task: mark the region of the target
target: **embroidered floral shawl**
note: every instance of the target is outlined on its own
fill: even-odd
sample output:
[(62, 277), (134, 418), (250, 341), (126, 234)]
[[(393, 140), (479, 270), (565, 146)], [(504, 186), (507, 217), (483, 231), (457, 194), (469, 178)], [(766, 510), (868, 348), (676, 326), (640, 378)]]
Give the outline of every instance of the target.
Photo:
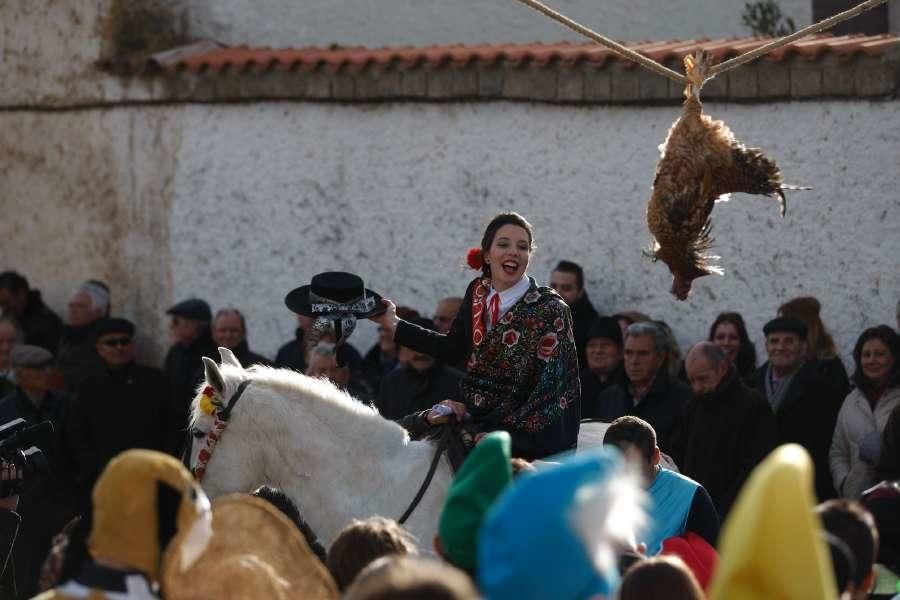
[(563, 300), (549, 288), (537, 287), (532, 278), (529, 290), (499, 321), (490, 331), (485, 331), (482, 320), (484, 312), (483, 306), (490, 284), (490, 279), (482, 279), (473, 289), (473, 349), (467, 365), (467, 373), (461, 385), (464, 400), (476, 422), (483, 422), (514, 431), (535, 433), (558, 421), (568, 409), (576, 409), (580, 398), (577, 358), (570, 312)]

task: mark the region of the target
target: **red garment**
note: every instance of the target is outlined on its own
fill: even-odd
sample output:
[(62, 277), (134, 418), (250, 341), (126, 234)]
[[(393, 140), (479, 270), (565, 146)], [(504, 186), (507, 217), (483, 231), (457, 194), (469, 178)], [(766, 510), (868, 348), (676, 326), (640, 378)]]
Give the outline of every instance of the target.
[(491, 299), (489, 303), (489, 314), (491, 326), (492, 328), (495, 327), (499, 319), (500, 294), (496, 293)]
[[(483, 278), (474, 286), (472, 294), (472, 307), (471, 311), (472, 319), (472, 338), (473, 350), (481, 344), (484, 339), (485, 333), (485, 324), (484, 320), (485, 314), (485, 300), (489, 290), (490, 283), (489, 279)], [(470, 355), (469, 361), (472, 360)]]
[(708, 591), (718, 560), (718, 552), (700, 536), (689, 531), (682, 535), (669, 538), (663, 542), (662, 555), (677, 556), (687, 565), (697, 579), (704, 591)]

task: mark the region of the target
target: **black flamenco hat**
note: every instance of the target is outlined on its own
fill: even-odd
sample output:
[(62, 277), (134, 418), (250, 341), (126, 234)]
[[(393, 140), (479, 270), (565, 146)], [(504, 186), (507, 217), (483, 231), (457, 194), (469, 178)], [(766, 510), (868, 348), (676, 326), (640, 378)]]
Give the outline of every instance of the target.
[(289, 292), (285, 298), (285, 304), (292, 311), (301, 315), (313, 317), (342, 314), (352, 314), (360, 320), (381, 314), (386, 310), (382, 303), (382, 296), (366, 288), (362, 279), (355, 274), (344, 272), (325, 272), (313, 276), (310, 285), (301, 286)]

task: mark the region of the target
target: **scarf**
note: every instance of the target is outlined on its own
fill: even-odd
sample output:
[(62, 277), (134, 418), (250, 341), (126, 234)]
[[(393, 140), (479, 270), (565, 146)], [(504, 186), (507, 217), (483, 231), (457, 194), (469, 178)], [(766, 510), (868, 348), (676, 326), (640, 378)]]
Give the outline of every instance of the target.
[(773, 380), (771, 363), (767, 368), (765, 375), (765, 389), (766, 397), (772, 408), (773, 413), (777, 412), (784, 400), (794, 378), (799, 371), (799, 368), (793, 373), (781, 379), (777, 384)]

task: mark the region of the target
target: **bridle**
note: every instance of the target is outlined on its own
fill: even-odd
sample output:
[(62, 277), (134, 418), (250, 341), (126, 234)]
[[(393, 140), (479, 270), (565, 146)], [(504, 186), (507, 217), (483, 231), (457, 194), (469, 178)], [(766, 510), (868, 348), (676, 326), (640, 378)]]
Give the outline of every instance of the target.
[[(212, 426), (206, 434), (196, 427), (189, 428), (186, 434), (185, 448), (182, 457), (182, 462), (198, 482), (202, 482), (209, 461), (216, 446), (230, 419), (231, 414), (235, 406), (251, 382), (251, 379), (243, 380), (225, 406), (218, 405), (217, 410), (213, 413), (214, 421)], [(197, 465), (192, 467), (190, 463), (193, 450), (194, 439), (204, 438), (204, 446), (200, 451)]]
[[(208, 432), (204, 433), (196, 427), (190, 428), (186, 433), (185, 448), (182, 457), (182, 462), (198, 482), (202, 482), (209, 461), (216, 446), (230, 419), (231, 414), (235, 406), (251, 382), (249, 379), (241, 382), (237, 389), (225, 406), (217, 409), (214, 413), (214, 423)], [(453, 427), (446, 425), (438, 442), (435, 447), (435, 451), (426, 476), (413, 500), (398, 521), (401, 525), (405, 523), (417, 507), (429, 487), (437, 468), (441, 456), (447, 448)], [(200, 451), (197, 465), (192, 467), (190, 463), (193, 450), (194, 439), (204, 438), (204, 446)]]

